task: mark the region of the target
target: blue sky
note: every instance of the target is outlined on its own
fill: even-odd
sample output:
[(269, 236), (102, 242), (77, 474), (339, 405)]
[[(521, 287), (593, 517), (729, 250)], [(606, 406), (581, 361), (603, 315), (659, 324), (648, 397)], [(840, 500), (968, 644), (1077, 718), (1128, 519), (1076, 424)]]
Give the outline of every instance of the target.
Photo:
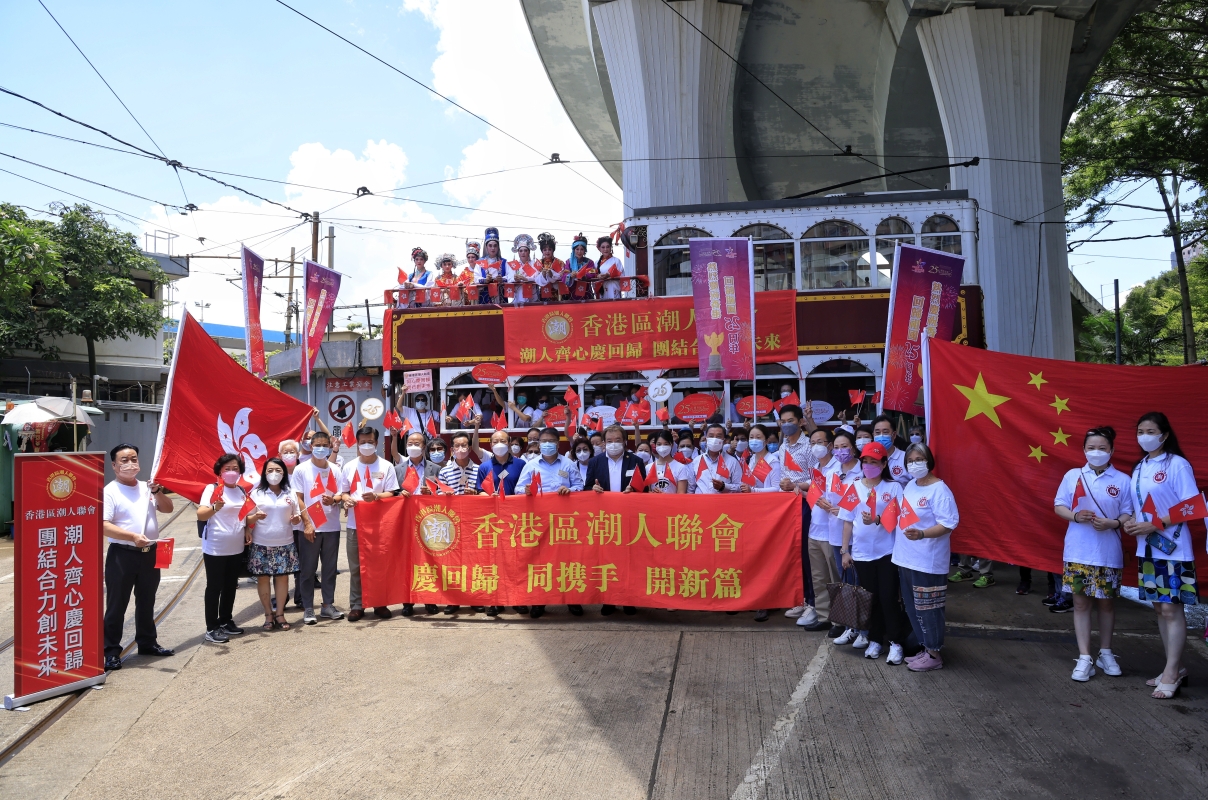
[[(586, 180), (561, 167), (541, 167), (542, 159), (270, 0), (213, 0), (197, 3), (43, 0), (167, 154), (188, 165), (351, 192), (364, 185), (376, 194), (368, 198), (234, 177), (224, 179), (297, 210), (333, 210), (323, 217), (336, 225), (336, 267), (347, 274), (340, 302), (379, 301), (413, 246), (462, 255), (466, 236), (480, 237), (486, 224), (499, 225), (505, 237), (551, 229), (563, 243), (580, 229), (593, 238), (621, 219), (620, 191), (597, 165), (577, 165)], [(547, 82), (516, 0), (402, 0), (398, 2), (290, 0), (291, 4), (537, 148), (576, 160), (590, 158)], [(149, 202), (0, 156), (0, 167), (145, 219), (114, 222), (136, 232), (159, 230), (179, 234), (173, 253), (234, 254), (242, 238), (264, 257), (288, 257), (290, 246), (309, 249), (310, 233), (291, 212), (185, 173), (183, 191), (172, 170), (155, 162), (0, 126), (0, 151), (140, 195)], [(36, 0), (9, 0), (0, 13), (0, 84), (151, 151), (154, 147)], [(1070, 257), (1075, 273), (1093, 294), (1108, 293), (1114, 277), (1125, 290), (1169, 266), (1169, 241), (1154, 239), (1085, 246)], [(209, 303), (206, 321), (241, 324), (239, 294), (226, 278), (235, 274), (235, 261), (196, 259), (192, 277), (177, 284), (176, 300)], [(0, 122), (112, 145), (103, 138), (20, 100), (0, 95)], [(0, 171), (0, 198), (39, 209), (69, 196)], [(1111, 237), (1157, 233), (1164, 223), (1152, 213), (1122, 208)], [(462, 180), (406, 190), (407, 202), (382, 197), (383, 190), (461, 176)], [(284, 300), (267, 296), (265, 326), (281, 329)], [(185, 205), (184, 197), (204, 210), (184, 217), (155, 203)], [(1129, 199), (1157, 206), (1157, 193), (1144, 188)], [(284, 280), (267, 286), (284, 292)], [(471, 176), (507, 169), (502, 175)]]

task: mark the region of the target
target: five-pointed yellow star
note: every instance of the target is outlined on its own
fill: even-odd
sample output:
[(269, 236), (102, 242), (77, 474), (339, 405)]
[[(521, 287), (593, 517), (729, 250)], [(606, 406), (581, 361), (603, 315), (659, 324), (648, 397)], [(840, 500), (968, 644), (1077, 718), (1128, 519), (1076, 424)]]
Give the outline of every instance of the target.
[(980, 414), (985, 414), (997, 426), (1001, 428), (1001, 423), (995, 408), (1012, 398), (988, 393), (983, 376), (979, 372), (973, 388), (954, 384), (954, 388), (961, 392), (970, 402), (964, 420), (968, 420)]
[(1033, 373), (1028, 372), (1031, 378), (1028, 382), (1029, 385), (1034, 385), (1040, 391), (1041, 385), (1049, 382), (1042, 377), (1043, 372)]
[(1070, 437), (1070, 434), (1064, 433), (1062, 429), (1059, 427), (1058, 431), (1049, 433), (1054, 437), (1054, 445), (1059, 444), (1069, 446), (1067, 441)]
[(1050, 404), (1049, 405), (1057, 410), (1058, 416), (1062, 411), (1066, 411), (1070, 410), (1068, 403), (1068, 398), (1063, 399), (1055, 395), (1055, 402)]
[(1042, 463), (1042, 458), (1048, 454), (1043, 453), (1041, 446), (1029, 446), (1031, 451), (1029, 456), (1037, 459), (1038, 463)]

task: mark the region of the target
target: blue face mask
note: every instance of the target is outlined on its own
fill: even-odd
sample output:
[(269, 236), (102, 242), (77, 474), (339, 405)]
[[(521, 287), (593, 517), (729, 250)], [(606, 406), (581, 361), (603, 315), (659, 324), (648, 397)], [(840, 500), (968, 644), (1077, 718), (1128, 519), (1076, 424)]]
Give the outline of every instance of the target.
[(548, 402), (539, 402), (538, 405), (538, 409), (543, 411), (548, 409)]
[(323, 446), (315, 446), (313, 449), (313, 456), (320, 459), (326, 459), (331, 453), (331, 448)]
[(882, 445), (887, 451), (893, 444), (893, 437), (889, 435), (878, 435), (874, 437), (874, 441)]
[(540, 442), (540, 451), (542, 456), (551, 456), (556, 454), (558, 449), (558, 444), (555, 442)]
[(767, 448), (768, 452), (773, 452), (771, 453), (777, 452), (779, 446), (778, 443), (773, 441), (767, 443)]

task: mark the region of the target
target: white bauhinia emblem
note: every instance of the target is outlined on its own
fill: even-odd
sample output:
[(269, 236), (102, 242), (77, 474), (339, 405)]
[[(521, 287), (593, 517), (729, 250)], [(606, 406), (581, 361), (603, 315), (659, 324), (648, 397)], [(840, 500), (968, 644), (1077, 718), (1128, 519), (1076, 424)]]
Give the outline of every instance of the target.
[(244, 407), (235, 415), (233, 427), (227, 424), (220, 413), (217, 420), (217, 433), (225, 452), (239, 455), (243, 458), (245, 465), (244, 478), (255, 485), (259, 480), (258, 463), (267, 458), (267, 449), (257, 434), (249, 432), (249, 418), (252, 408)]

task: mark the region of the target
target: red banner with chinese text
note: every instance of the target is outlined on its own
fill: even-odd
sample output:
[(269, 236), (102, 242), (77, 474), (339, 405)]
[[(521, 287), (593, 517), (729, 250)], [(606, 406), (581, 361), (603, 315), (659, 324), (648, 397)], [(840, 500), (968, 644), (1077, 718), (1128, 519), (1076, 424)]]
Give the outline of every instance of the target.
[[(504, 314), (505, 360), (508, 375), (525, 375), (567, 373), (628, 370), (694, 368), (698, 366), (697, 337), (693, 297), (688, 296), (615, 303), (571, 303), (511, 308)], [(755, 292), (755, 339), (757, 364), (797, 360), (795, 291), (788, 290)]]
[(607, 604), (717, 611), (786, 607), (798, 603), (803, 593), (800, 556), (801, 498), (796, 494), (695, 495), (689, 512), (682, 498), (670, 495), (577, 493), (568, 496), (548, 495), (506, 497), (455, 496), (398, 498), (358, 505), (357, 516), (363, 594), (366, 607), (403, 603), (444, 603), (462, 605)]
[(15, 454), (14, 456), (15, 653), (14, 660), (14, 697), (22, 697), (103, 675), (103, 584), (102, 531), (104, 455), (100, 453)]

